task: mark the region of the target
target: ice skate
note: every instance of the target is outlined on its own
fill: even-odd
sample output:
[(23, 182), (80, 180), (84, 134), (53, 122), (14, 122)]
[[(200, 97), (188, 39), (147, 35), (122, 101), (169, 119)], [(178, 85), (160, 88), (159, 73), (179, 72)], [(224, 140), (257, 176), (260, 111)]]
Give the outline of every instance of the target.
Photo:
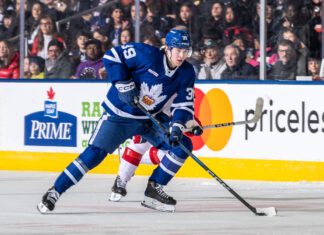
[(109, 200), (115, 202), (116, 202), (120, 201), (122, 197), (126, 196), (127, 192), (126, 190), (126, 186), (127, 182), (122, 181), (118, 175), (117, 178), (116, 178), (113, 186), (111, 190), (113, 191), (111, 192)]
[(38, 211), (43, 214), (48, 212), (49, 211), (53, 211), (55, 207), (55, 204), (58, 199), (60, 196), (60, 195), (55, 189), (53, 185), (47, 192), (46, 192), (42, 198), (42, 200), (37, 206)]
[(156, 183), (152, 181), (149, 181), (146, 189), (144, 195), (145, 195), (144, 199), (141, 203), (142, 206), (146, 207), (160, 211), (167, 212), (174, 212), (175, 210), (176, 200), (174, 199), (163, 191), (163, 186)]

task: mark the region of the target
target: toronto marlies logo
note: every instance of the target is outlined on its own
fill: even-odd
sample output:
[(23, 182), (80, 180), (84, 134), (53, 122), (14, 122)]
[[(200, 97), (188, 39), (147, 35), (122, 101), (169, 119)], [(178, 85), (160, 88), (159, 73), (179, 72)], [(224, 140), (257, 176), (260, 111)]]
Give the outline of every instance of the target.
[(25, 145), (42, 146), (63, 146), (74, 147), (76, 146), (77, 132), (77, 118), (70, 114), (64, 112), (58, 111), (57, 103), (54, 99), (55, 93), (51, 86), (48, 92), (47, 90), (48, 99), (44, 103), (44, 111), (35, 112), (25, 116), (25, 128), (24, 141)]
[(85, 67), (80, 75), (80, 78), (84, 78), (87, 79), (85, 78), (91, 79), (95, 79), (96, 77), (96, 70), (94, 68), (90, 67), (86, 67), (86, 69)]
[(147, 110), (154, 110), (157, 106), (157, 105), (165, 100), (167, 96), (165, 95), (161, 95), (163, 91), (163, 86), (164, 85), (160, 84), (153, 85), (150, 89), (148, 85), (145, 82), (141, 84), (140, 95), (140, 99), (142, 104), (146, 109)]

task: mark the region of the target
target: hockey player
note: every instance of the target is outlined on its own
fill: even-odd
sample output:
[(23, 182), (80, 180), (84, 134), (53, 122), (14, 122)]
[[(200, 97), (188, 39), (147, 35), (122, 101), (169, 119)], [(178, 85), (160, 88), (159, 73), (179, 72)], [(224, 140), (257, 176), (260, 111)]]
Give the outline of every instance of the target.
[[(172, 29), (166, 36), (166, 46), (163, 50), (141, 43), (131, 43), (112, 48), (105, 53), (103, 60), (109, 80), (107, 95), (102, 104), (105, 112), (100, 119), (87, 147), (58, 177), (51, 188), (45, 193), (37, 207), (42, 214), (53, 210), (57, 201), (62, 194), (81, 179), (88, 171), (100, 164), (107, 154), (112, 153), (121, 143), (135, 135), (140, 135), (158, 148), (162, 147), (168, 150), (160, 164), (153, 172), (149, 179), (147, 187), (144, 193), (145, 197), (141, 205), (161, 211), (175, 211), (176, 200), (164, 192), (163, 188), (173, 177), (183, 164), (188, 156), (179, 146), (180, 141), (188, 150), (192, 151), (192, 144), (189, 138), (183, 135), (184, 124), (193, 118), (193, 107), (195, 72), (193, 66), (185, 61), (191, 52), (191, 44), (188, 32), (182, 26)], [(170, 132), (166, 137), (136, 105), (136, 99), (165, 126), (169, 128)], [(172, 100), (171, 106), (173, 109), (171, 118), (163, 114), (163, 108)]]
[[(136, 170), (140, 164), (154, 165), (158, 165), (162, 159), (167, 153), (160, 149), (158, 149), (151, 144), (140, 136), (137, 135), (133, 137), (132, 141), (125, 149), (121, 159), (119, 167), (118, 174), (111, 189), (112, 191), (108, 200), (116, 202), (120, 201), (122, 197), (126, 196), (127, 192), (126, 188), (127, 182), (129, 182), (134, 175)], [(203, 132), (203, 128), (202, 130), (201, 124), (198, 119), (187, 121), (186, 126), (187, 132), (183, 133), (189, 137), (194, 135), (199, 137)]]

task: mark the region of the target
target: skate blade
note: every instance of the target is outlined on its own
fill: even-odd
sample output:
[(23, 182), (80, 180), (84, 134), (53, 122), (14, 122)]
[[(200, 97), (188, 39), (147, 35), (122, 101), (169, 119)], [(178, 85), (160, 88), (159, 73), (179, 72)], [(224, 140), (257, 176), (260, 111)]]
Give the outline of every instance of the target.
[(45, 213), (49, 212), (49, 210), (41, 201), (37, 206), (38, 211), (42, 214), (47, 214)]
[(145, 197), (143, 201), (141, 203), (142, 206), (152, 209), (157, 210), (163, 212), (175, 212), (175, 206), (173, 205), (164, 204), (160, 202), (155, 199), (149, 198), (150, 197)]
[(120, 201), (123, 196), (120, 194), (112, 192), (110, 195), (109, 201), (116, 202)]

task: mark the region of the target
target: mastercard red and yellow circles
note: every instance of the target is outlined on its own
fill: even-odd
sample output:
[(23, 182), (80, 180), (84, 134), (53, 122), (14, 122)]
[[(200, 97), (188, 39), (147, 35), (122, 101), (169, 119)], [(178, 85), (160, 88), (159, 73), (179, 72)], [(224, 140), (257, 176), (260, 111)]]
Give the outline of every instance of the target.
[[(195, 87), (195, 116), (199, 119), (203, 126), (206, 125), (231, 122), (233, 121), (233, 113), (231, 104), (229, 98), (223, 90), (216, 88), (209, 90), (206, 94), (201, 90)], [(232, 131), (232, 126), (227, 127), (206, 129), (202, 136), (196, 136), (192, 137), (193, 142), (194, 150), (200, 150), (205, 144), (210, 150), (218, 151), (224, 148), (227, 144), (230, 138)]]

